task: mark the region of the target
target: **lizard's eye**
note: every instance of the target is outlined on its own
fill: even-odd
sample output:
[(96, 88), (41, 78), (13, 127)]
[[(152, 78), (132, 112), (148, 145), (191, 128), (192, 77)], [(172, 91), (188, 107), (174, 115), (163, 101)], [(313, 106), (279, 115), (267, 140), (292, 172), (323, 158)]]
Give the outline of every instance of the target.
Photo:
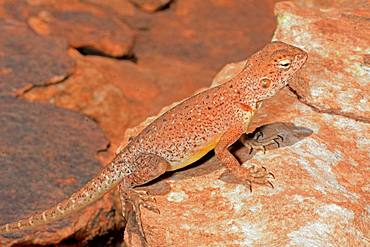
[(260, 81), (262, 88), (266, 88), (265, 89), (269, 88), (271, 84), (271, 80), (267, 78), (261, 78)]
[(277, 65), (279, 68), (284, 69), (288, 69), (290, 67), (291, 63), (289, 59), (282, 59), (284, 60), (280, 60)]

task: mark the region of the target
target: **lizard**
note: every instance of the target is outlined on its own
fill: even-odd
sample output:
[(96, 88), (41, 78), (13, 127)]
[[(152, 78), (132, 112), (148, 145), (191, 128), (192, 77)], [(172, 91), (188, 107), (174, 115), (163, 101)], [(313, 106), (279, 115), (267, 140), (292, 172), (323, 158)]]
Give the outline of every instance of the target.
[(254, 170), (240, 166), (239, 162), (228, 149), (235, 142), (246, 132), (253, 116), (261, 105), (262, 101), (271, 97), (287, 85), (292, 76), (301, 68), (309, 56), (301, 49), (279, 41), (273, 41), (247, 59), (243, 69), (238, 75), (228, 81), (194, 95), (188, 98), (161, 115), (145, 128), (136, 136), (131, 138), (125, 147), (121, 149), (113, 159), (93, 178), (80, 189), (69, 197), (51, 208), (18, 221), (0, 226), (0, 234), (4, 234), (29, 229), (61, 219), (89, 205), (117, 186), (123, 194), (120, 200), (131, 200), (134, 206), (141, 235), (146, 239), (141, 225), (140, 206), (148, 206), (143, 200), (143, 196), (135, 188), (157, 178), (166, 172), (176, 170), (192, 164), (213, 149), (220, 162), (224, 165), (239, 182), (251, 187), (254, 184), (269, 184), (270, 174), (266, 169)]

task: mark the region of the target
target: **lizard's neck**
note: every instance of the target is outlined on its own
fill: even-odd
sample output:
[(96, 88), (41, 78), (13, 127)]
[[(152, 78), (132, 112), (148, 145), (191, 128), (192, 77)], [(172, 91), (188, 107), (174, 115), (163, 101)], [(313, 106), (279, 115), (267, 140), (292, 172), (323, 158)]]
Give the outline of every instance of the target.
[(246, 75), (245, 70), (225, 84), (225, 89), (226, 87), (229, 92), (229, 93), (235, 100), (236, 101), (241, 103), (246, 104), (252, 107), (255, 107), (258, 101), (258, 99), (255, 95), (259, 92), (255, 92), (255, 88), (253, 88), (253, 84), (250, 80)]

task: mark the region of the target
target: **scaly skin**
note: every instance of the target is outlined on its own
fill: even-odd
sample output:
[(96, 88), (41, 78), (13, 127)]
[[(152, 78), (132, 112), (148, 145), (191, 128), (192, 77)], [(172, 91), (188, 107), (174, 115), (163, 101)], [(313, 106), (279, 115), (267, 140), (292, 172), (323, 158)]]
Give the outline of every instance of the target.
[(192, 163), (200, 158), (213, 149), (223, 165), (229, 169), (237, 179), (249, 186), (253, 183), (262, 184), (269, 183), (267, 173), (255, 172), (242, 167), (228, 149), (246, 130), (252, 118), (262, 101), (273, 96), (281, 89), (286, 86), (291, 77), (306, 61), (307, 55), (304, 51), (281, 42), (272, 42), (248, 59), (244, 69), (233, 79), (223, 84), (200, 93), (189, 98), (162, 115), (148, 126), (125, 147), (117, 155), (112, 162), (82, 188), (71, 196), (54, 207), (43, 212), (17, 222), (4, 225), (0, 227), (0, 233), (8, 233), (26, 229), (54, 221), (83, 208), (98, 199), (104, 194), (119, 184), (121, 191), (130, 191), (135, 186), (147, 183), (167, 171), (179, 169)]

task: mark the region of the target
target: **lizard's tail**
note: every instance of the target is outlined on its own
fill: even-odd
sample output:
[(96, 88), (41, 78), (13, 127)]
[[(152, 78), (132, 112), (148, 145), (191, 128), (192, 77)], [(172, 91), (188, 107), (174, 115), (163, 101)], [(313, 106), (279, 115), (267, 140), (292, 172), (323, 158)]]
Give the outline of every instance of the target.
[(117, 164), (111, 163), (102, 170), (98, 175), (88, 182), (85, 186), (75, 193), (69, 198), (59, 203), (55, 206), (42, 212), (16, 222), (0, 226), (0, 234), (9, 233), (28, 229), (55, 221), (83, 208), (102, 197), (107, 192), (113, 188), (123, 179), (124, 175), (122, 167), (118, 167), (124, 164)]

